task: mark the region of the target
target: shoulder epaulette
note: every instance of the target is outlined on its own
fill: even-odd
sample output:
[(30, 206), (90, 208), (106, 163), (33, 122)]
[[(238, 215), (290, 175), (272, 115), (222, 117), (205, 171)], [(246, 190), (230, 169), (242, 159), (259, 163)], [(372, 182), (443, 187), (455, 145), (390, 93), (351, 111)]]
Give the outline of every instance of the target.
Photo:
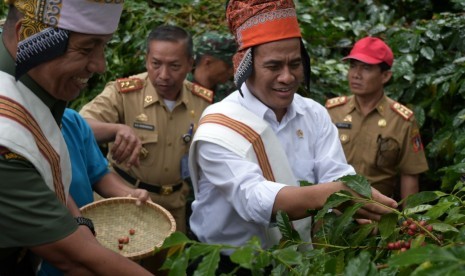
[(190, 89), (193, 94), (198, 96), (204, 99), (208, 102), (211, 103), (213, 102), (214, 92), (208, 89), (197, 84), (195, 84), (191, 82), (185, 82), (186, 85), (188, 89)]
[(403, 105), (397, 102), (395, 102), (391, 104), (391, 109), (394, 111), (406, 120), (409, 120), (413, 115), (414, 114), (412, 110), (409, 109)]
[(140, 90), (143, 88), (144, 82), (142, 79), (138, 78), (121, 78), (116, 80), (116, 84), (120, 93), (126, 93), (135, 91)]
[(327, 100), (325, 104), (325, 107), (329, 109), (338, 106), (343, 105), (348, 102), (348, 97), (346, 96), (342, 96), (333, 98)]

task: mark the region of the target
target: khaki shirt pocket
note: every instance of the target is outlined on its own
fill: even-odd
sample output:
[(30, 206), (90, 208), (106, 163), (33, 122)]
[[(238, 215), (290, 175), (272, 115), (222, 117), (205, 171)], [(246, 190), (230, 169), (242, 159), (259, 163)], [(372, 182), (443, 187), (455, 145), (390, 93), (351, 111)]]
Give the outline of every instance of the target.
[(155, 161), (156, 155), (154, 152), (156, 146), (158, 142), (158, 133), (153, 133), (151, 134), (139, 135), (140, 139), (141, 139), (142, 147), (140, 154), (140, 161), (142, 166), (147, 165), (151, 165)]
[(400, 147), (398, 142), (394, 138), (388, 137), (384, 138), (378, 135), (377, 144), (377, 151), (376, 156), (375, 163), (377, 167), (394, 167), (398, 162), (400, 151)]

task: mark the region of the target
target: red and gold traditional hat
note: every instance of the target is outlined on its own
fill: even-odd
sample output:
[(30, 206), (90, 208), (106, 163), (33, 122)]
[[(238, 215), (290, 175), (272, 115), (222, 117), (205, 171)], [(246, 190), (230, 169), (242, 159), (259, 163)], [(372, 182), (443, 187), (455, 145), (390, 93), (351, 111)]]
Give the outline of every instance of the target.
[(67, 49), (69, 31), (87, 34), (104, 35), (113, 33), (116, 29), (122, 12), (124, 0), (62, 0), (58, 1), (54, 0), (5, 0), (6, 4), (14, 5), (24, 16), (21, 20), (20, 39), (18, 46), (16, 58), (16, 79), (17, 79), (34, 67), (42, 63), (62, 55)]
[[(233, 58), (234, 68), (235, 72), (234, 77), (235, 84), (240, 89), (241, 84), (252, 74), (253, 62), (251, 47), (274, 41), (291, 38), (301, 38), (301, 32), (298, 24), (296, 12), (293, 0), (233, 0), (227, 4), (226, 15), (230, 31), (235, 37), (238, 44), (238, 49)], [(309, 57), (302, 42), (302, 57), (304, 61), (304, 67), (307, 84), (310, 68)]]

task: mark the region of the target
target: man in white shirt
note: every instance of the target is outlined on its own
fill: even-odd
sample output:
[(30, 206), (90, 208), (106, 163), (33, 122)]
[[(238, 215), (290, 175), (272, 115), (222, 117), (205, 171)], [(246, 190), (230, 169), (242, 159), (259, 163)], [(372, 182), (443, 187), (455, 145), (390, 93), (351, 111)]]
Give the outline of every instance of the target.
[[(196, 200), (192, 204), (193, 212), (190, 221), (192, 230), (201, 242), (215, 244), (243, 245), (254, 236), (258, 236), (264, 248), (269, 248), (277, 242), (276, 232), (270, 231), (273, 219), (279, 209), (286, 212), (292, 220), (300, 220), (294, 225), (308, 234), (310, 226), (307, 209), (320, 209), (330, 194), (342, 190), (356, 194), (342, 183), (334, 181), (342, 176), (355, 173), (353, 168), (347, 164), (338, 137), (338, 133), (324, 107), (314, 101), (295, 94), (298, 88), (304, 81), (308, 87), (309, 71), (309, 59), (302, 42), (293, 2), (289, 0), (278, 0), (273, 2), (255, 3), (260, 1), (229, 1), (226, 14), (231, 32), (235, 35), (239, 47), (234, 59), (236, 87), (240, 88), (222, 101), (207, 108), (202, 117), (190, 150), (190, 167)], [(390, 212), (385, 208), (372, 204), (363, 206), (357, 214), (370, 220), (379, 220), (381, 215)], [(398, 203), (373, 189), (372, 198), (395, 209)], [(223, 257), (219, 269), (220, 273), (230, 271)], [(299, 181), (323, 184), (299, 187)], [(227, 255), (231, 252), (222, 252)]]

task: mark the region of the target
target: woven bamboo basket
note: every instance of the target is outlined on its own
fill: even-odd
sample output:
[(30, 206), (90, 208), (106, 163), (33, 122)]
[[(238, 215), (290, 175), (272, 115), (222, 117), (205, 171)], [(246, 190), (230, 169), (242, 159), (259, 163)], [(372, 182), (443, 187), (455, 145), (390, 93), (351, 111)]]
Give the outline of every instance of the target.
[[(156, 247), (160, 247), (168, 236), (175, 231), (176, 225), (175, 221), (171, 214), (165, 209), (159, 205), (152, 202), (145, 202), (138, 206), (136, 204), (136, 199), (128, 197), (115, 197), (96, 201), (80, 208), (83, 216), (92, 219), (95, 228), (97, 240), (104, 246), (132, 260), (139, 260), (153, 254)], [(119, 239), (123, 237), (129, 237), (129, 242), (123, 245), (122, 249), (119, 248)], [(130, 229), (134, 229), (135, 233), (131, 236)]]

